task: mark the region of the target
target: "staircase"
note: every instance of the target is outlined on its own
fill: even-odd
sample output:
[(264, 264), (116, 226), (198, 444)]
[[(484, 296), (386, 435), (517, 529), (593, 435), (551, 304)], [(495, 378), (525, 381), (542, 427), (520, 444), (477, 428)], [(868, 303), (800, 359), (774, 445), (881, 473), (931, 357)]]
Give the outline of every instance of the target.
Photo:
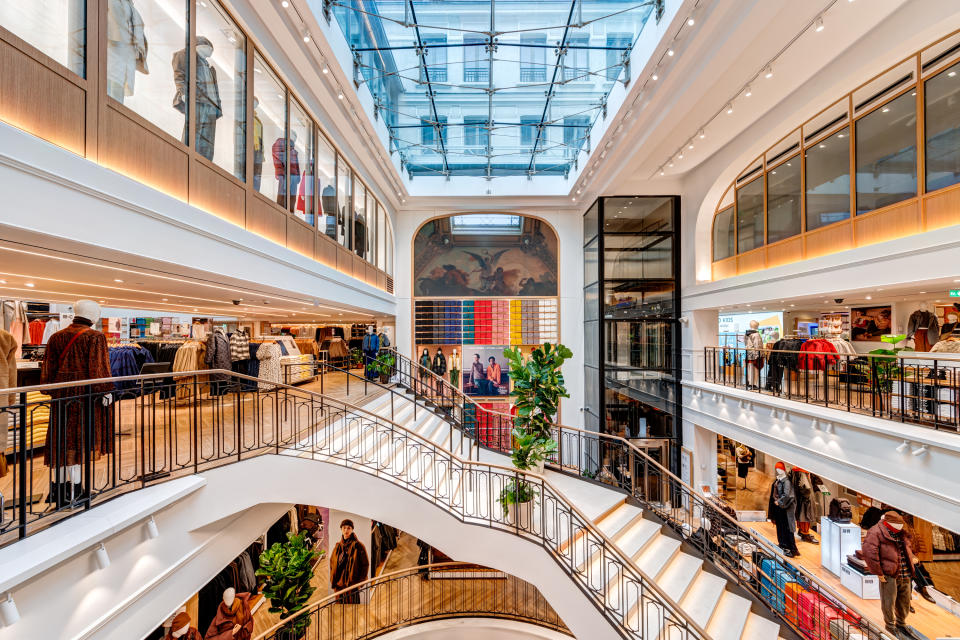
[[(641, 508), (625, 501), (622, 493), (549, 470), (544, 473), (547, 480), (559, 488), (576, 507), (591, 517), (593, 522), (645, 576), (656, 582), (687, 616), (715, 640), (769, 640), (781, 636), (779, 623), (760, 614), (760, 609), (746, 597), (733, 592), (725, 577), (707, 570), (702, 559), (682, 549), (682, 542), (670, 529), (645, 516)], [(464, 436), (439, 415), (420, 409), (414, 419), (414, 402), (393, 397), (394, 421), (444, 449), (456, 449), (465, 446)], [(604, 585), (604, 558), (600, 549), (593, 554), (584, 553), (576, 567), (589, 578), (591, 590), (604, 592), (605, 602), (617, 605), (619, 583), (614, 576)], [(427, 457), (407, 460), (402, 475), (421, 485), (432, 482), (436, 461)], [(391, 411), (391, 398), (382, 396), (362, 406), (364, 410), (388, 419)], [(640, 606), (635, 597), (628, 604), (629, 628), (642, 629)], [(506, 455), (484, 450), (479, 457), (482, 461), (507, 466), (511, 463)], [(644, 638), (672, 637), (665, 628), (655, 629), (646, 624)], [(456, 479), (450, 484), (455, 492), (465, 491)], [(352, 442), (359, 446), (360, 441), (353, 437)], [(445, 476), (439, 482), (448, 482)], [(387, 462), (392, 463), (394, 455)]]

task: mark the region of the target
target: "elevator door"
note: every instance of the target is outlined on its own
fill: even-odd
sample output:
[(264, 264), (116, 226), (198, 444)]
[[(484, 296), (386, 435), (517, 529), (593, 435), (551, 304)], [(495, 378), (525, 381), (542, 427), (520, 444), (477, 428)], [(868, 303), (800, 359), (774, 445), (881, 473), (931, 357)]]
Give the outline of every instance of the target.
[(631, 470), (634, 493), (648, 501), (660, 504), (665, 504), (670, 494), (669, 477), (661, 469), (669, 469), (670, 453), (670, 439), (664, 438), (635, 438), (628, 441), (646, 454), (655, 465), (641, 456), (635, 460), (634, 469)]

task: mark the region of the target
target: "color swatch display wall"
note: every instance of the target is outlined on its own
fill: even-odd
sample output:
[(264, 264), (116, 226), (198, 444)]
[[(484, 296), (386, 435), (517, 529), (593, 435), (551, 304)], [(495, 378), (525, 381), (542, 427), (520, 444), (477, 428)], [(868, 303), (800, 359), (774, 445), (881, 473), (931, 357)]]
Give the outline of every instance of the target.
[(558, 308), (556, 299), (479, 299), (475, 300), (416, 300), (414, 330), (416, 345), (539, 345), (545, 342), (555, 343), (558, 338)]

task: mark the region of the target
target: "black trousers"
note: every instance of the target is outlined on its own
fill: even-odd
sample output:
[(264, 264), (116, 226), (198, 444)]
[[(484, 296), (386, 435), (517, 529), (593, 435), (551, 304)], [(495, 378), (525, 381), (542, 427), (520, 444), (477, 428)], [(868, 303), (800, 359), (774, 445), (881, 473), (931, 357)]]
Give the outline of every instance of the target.
[(796, 543), (794, 532), (790, 529), (786, 511), (775, 506), (772, 513), (775, 526), (776, 524), (777, 540), (778, 546), (785, 550), (788, 550), (794, 553), (799, 553)]

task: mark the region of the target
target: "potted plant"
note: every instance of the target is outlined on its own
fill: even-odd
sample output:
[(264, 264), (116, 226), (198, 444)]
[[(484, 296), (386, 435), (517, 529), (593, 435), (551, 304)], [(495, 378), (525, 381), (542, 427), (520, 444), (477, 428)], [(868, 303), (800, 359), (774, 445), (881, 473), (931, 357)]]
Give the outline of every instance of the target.
[(391, 352), (385, 351), (381, 351), (378, 355), (372, 366), (375, 371), (379, 376), (380, 384), (387, 384), (394, 371), (396, 360), (395, 356)]
[(529, 530), (532, 519), (532, 511), (533, 502), (538, 493), (534, 486), (521, 478), (513, 478), (506, 483), (499, 496), (498, 501), (501, 505), (505, 522), (510, 525), (516, 525), (525, 530)]
[(533, 470), (540, 474), (543, 474), (545, 460), (557, 452), (557, 442), (551, 438), (544, 439), (538, 435), (523, 429), (516, 427), (512, 431), (513, 445), (511, 459), (515, 468), (523, 470)]
[[(282, 620), (294, 616), (305, 607), (315, 589), (311, 584), (315, 564), (326, 552), (314, 550), (306, 541), (307, 533), (303, 532), (296, 535), (288, 534), (288, 541), (284, 543), (275, 543), (260, 555), (259, 564), (256, 575), (264, 580), (263, 594), (270, 600), (269, 612), (279, 614)], [(311, 618), (308, 614), (295, 617), (277, 631), (276, 638), (280, 640), (298, 640), (305, 636), (307, 627), (311, 624)]]
[(891, 392), (893, 380), (900, 375), (900, 366), (897, 354), (903, 351), (914, 351), (909, 348), (899, 348), (895, 345), (907, 339), (905, 334), (882, 335), (880, 340), (894, 347), (890, 349), (884, 348), (874, 349), (869, 352), (872, 371), (873, 378), (879, 389), (885, 392)]
[(519, 348), (508, 348), (503, 352), (510, 364), (510, 375), (514, 382), (514, 387), (510, 395), (514, 397), (515, 414), (514, 425), (545, 439), (551, 438), (553, 420), (558, 411), (561, 398), (570, 396), (565, 387), (561, 367), (564, 361), (572, 357), (572, 351), (561, 344), (554, 346), (547, 342), (532, 351), (529, 358), (525, 359)]

